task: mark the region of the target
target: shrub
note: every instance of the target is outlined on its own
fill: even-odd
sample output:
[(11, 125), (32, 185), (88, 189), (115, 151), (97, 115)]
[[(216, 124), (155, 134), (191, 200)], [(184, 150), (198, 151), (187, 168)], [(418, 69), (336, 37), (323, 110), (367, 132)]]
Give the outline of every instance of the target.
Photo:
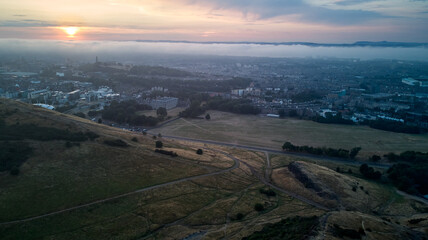
[(254, 206), (254, 209), (259, 212), (263, 211), (264, 210), (264, 206), (261, 204), (260, 203), (256, 203)]
[(106, 140), (103, 142), (107, 145), (117, 147), (128, 147), (129, 145), (127, 143), (120, 139), (115, 139), (117, 140)]
[(138, 139), (135, 137), (134, 136), (131, 140), (134, 142), (138, 142)]
[(155, 145), (157, 149), (158, 148), (162, 148), (163, 146), (163, 142), (161, 141), (156, 141)]
[(245, 216), (241, 213), (238, 213), (236, 216), (236, 220), (242, 220), (244, 217)]
[(262, 188), (261, 190), (260, 188), (259, 192), (262, 194), (264, 194), (269, 197), (272, 196), (276, 196), (276, 192), (271, 189), (266, 190)]
[(203, 150), (201, 149), (199, 149), (195, 152), (199, 155), (202, 155), (203, 154)]
[[(25, 162), (32, 153), (33, 149), (27, 143), (23, 142), (3, 142), (1, 143), (0, 144), (0, 172), (5, 171), (11, 171), (15, 168), (19, 168), (19, 166)], [(13, 171), (16, 172), (16, 170)]]
[(12, 168), (10, 172), (12, 176), (13, 175), (15, 176), (18, 175), (20, 172), (19, 168), (15, 166), (15, 167)]
[(160, 149), (156, 149), (155, 152), (171, 156), (176, 157), (178, 156), (178, 154), (172, 151), (168, 151)]

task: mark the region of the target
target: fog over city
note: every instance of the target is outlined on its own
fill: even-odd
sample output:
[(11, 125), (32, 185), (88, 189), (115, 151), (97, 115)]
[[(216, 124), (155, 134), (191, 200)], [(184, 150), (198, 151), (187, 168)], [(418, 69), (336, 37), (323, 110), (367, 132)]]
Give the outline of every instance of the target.
[(0, 52), (2, 56), (15, 55), (34, 57), (48, 57), (67, 58), (86, 61), (91, 60), (96, 56), (111, 61), (119, 60), (130, 61), (138, 61), (145, 54), (199, 55), (234, 56), (260, 57), (281, 58), (349, 58), (365, 60), (380, 59), (410, 60), (421, 61), (428, 61), (428, 47), (365, 47), (353, 46), (345, 47), (327, 46), (329, 47), (321, 46), (314, 47), (303, 45), (285, 45), (263, 44), (253, 43), (249, 44), (233, 43), (199, 43), (167, 42), (147, 42), (125, 41), (79, 41), (67, 40), (63, 41), (53, 40), (26, 40), (4, 39), (0, 41)]

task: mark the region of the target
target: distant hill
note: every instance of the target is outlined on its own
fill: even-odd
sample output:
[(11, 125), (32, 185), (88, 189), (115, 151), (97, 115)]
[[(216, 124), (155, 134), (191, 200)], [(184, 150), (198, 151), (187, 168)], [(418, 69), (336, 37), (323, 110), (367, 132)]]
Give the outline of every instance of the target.
[(214, 41), (205, 41), (207, 42), (199, 41), (183, 41), (161, 40), (136, 40), (136, 42), (145, 42), (154, 43), (158, 42), (163, 43), (183, 43), (206, 44), (244, 44), (267, 45), (282, 45), (286, 46), (299, 45), (313, 47), (378, 47), (411, 48), (421, 47), (425, 48), (428, 47), (428, 43), (408, 42), (396, 42), (380, 41), (376, 42), (368, 41), (360, 41), (353, 43), (324, 43), (302, 42), (256, 42), (242, 41), (236, 42)]

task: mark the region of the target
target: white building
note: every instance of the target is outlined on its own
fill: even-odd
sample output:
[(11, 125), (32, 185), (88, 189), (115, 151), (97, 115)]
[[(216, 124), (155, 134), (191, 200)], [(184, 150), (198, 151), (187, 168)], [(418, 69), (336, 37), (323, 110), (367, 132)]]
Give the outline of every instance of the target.
[(428, 80), (426, 79), (421, 79), (407, 78), (403, 78), (402, 81), (402, 83), (413, 86), (426, 87), (428, 87)]
[(147, 104), (150, 105), (153, 109), (157, 109), (161, 107), (162, 107), (168, 110), (176, 107), (178, 103), (178, 98), (168, 97), (164, 97), (160, 98), (143, 101)]

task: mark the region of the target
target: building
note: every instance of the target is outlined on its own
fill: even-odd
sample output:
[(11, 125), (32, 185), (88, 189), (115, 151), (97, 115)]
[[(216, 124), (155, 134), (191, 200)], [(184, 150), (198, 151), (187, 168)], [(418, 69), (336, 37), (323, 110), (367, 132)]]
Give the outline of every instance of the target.
[(145, 99), (144, 103), (150, 105), (153, 109), (157, 109), (161, 107), (162, 107), (168, 110), (176, 107), (178, 103), (178, 98), (168, 97), (161, 97), (161, 98), (146, 100)]
[(80, 90), (77, 90), (67, 93), (67, 97), (69, 101), (71, 101), (78, 100), (80, 97)]
[(422, 79), (407, 78), (403, 78), (402, 81), (402, 83), (412, 86), (427, 87), (428, 87), (428, 79), (424, 79), (420, 78)]

